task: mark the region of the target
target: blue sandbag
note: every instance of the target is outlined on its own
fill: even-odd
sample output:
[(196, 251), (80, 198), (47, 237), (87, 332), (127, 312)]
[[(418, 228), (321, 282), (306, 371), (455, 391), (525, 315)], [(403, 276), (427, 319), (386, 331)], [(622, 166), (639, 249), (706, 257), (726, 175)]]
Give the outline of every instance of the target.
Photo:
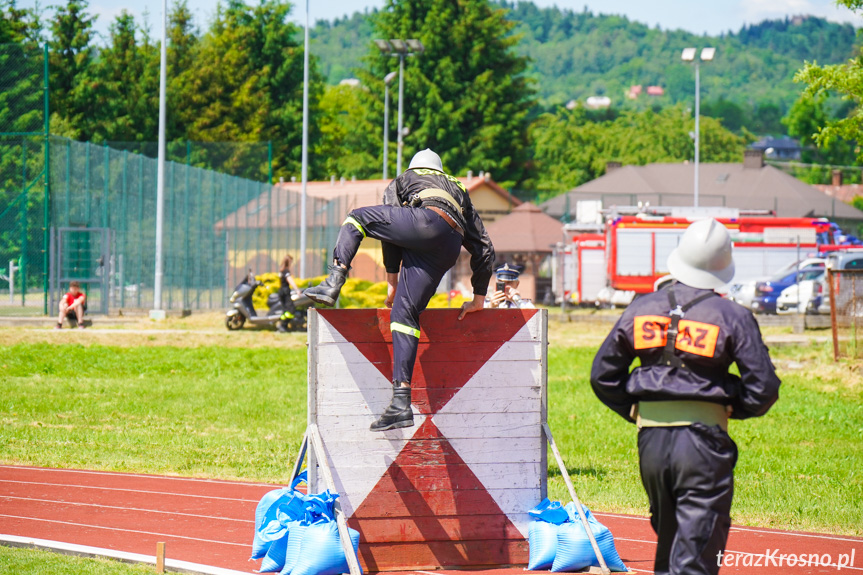
[(302, 521), (297, 521), (289, 524), (286, 554), (283, 568), (280, 575), (289, 575), (298, 561), (300, 555), (302, 540), (308, 525)]
[[(350, 572), (345, 554), (340, 541), (336, 520), (318, 522), (308, 526), (303, 536), (301, 545), (300, 556), (290, 575), (337, 575)], [(355, 556), (358, 550), (359, 540), (359, 532), (353, 529), (348, 528)]]
[(272, 542), (262, 562), (259, 572), (281, 572), (285, 564), (289, 533), (286, 528), (282, 537)]
[(530, 516), (546, 522), (558, 525), (562, 524), (568, 520), (569, 516), (566, 509), (557, 501), (551, 501), (546, 498), (532, 509), (527, 512)]
[[(570, 518), (568, 522), (558, 528), (558, 540), (557, 553), (551, 568), (551, 572), (577, 571), (590, 566), (600, 566), (584, 527), (573, 503), (565, 506)], [(588, 523), (608, 568), (612, 571), (623, 572), (627, 570), (615, 548), (613, 537), (609, 529), (596, 520), (587, 508), (583, 507)]]
[(264, 495), (257, 505), (255, 515), (255, 529), (251, 559), (259, 559), (265, 556), (274, 539), (264, 539), (259, 535), (259, 531), (269, 525), (275, 520), (280, 505), (290, 503), (295, 496), (300, 498), (294, 506), (301, 503), (302, 494), (295, 492), (295, 488), (302, 482), (306, 482), (307, 472), (303, 471), (293, 481), (290, 488), (282, 488), (271, 491)]
[(529, 557), (528, 570), (544, 570), (550, 568), (554, 561), (557, 551), (559, 526), (555, 524), (540, 520), (531, 523), (529, 527), (528, 539), (529, 545)]

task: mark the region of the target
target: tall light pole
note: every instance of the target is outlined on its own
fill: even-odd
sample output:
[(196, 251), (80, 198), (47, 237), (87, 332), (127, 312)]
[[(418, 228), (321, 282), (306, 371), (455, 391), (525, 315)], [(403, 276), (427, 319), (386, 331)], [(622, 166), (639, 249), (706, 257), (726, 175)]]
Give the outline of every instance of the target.
[[(700, 133), (700, 89), (699, 60), (695, 59), (696, 48), (685, 48), (682, 53), (681, 58), (684, 61), (693, 62), (695, 67), (695, 125), (694, 144), (695, 148), (694, 161), (694, 206), (698, 208), (699, 202), (699, 177)], [(700, 61), (712, 61), (715, 55), (716, 49), (712, 47), (706, 47), (701, 50), (700, 57)]]
[(306, 0), (306, 12), (304, 46), (304, 65), (303, 98), (302, 144), (301, 187), (301, 197), (300, 248), (300, 278), (306, 278), (307, 220), (307, 183), (308, 161), (308, 123), (309, 71), (309, 0)]
[(396, 75), (396, 72), (391, 72), (384, 77), (385, 89), (384, 124), (383, 145), (383, 178), (384, 180), (388, 179), (388, 148), (389, 140), (388, 136), (389, 124), (389, 84)]
[(406, 56), (412, 56), (424, 52), (424, 45), (417, 39), (391, 39), (387, 40), (377, 39), (373, 41), (383, 54), (395, 57), (399, 57), (400, 61), (399, 72), (399, 101), (398, 114), (397, 175), (402, 173), (402, 160), (403, 138), (404, 133), (403, 122), (404, 82), (404, 61)]
[(159, 116), (158, 133), (158, 145), (156, 211), (154, 292), (153, 308), (150, 312), (150, 318), (160, 320), (165, 318), (165, 312), (162, 308), (163, 260), (163, 230), (164, 208), (164, 194), (166, 143), (166, 80), (167, 58), (167, 0), (163, 0), (162, 38), (160, 60)]

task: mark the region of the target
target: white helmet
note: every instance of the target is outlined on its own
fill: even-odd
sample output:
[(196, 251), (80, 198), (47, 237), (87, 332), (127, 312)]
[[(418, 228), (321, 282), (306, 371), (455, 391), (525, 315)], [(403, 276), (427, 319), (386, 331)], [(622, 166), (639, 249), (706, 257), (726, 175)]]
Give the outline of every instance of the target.
[(428, 148), (415, 153), (407, 169), (422, 168), (432, 169), (443, 172), (442, 163), (440, 157), (435, 152)]
[(703, 219), (695, 222), (689, 226), (681, 237), (678, 247), (672, 251), (667, 260), (667, 266), (670, 273), (678, 281), (689, 286), (702, 289), (716, 289), (730, 282), (734, 275), (735, 269), (732, 253), (732, 245), (729, 233), (725, 226), (713, 219)]

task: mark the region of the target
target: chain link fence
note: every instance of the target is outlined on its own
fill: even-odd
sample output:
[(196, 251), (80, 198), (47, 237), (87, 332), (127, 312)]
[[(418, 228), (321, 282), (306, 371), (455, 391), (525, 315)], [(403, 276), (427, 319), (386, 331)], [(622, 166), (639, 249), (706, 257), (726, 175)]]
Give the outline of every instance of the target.
[[(52, 314), (71, 280), (79, 281), (88, 296), (89, 313), (111, 313), (130, 309), (149, 310), (154, 303), (157, 144), (112, 142), (99, 145), (50, 136), (46, 118), (48, 96), (46, 50), (15, 45), (0, 45), (0, 315)], [(298, 259), (301, 233), (300, 194), (281, 185), (272, 185), (272, 147), (266, 143), (212, 143), (170, 142), (167, 149), (164, 197), (162, 305), (164, 309), (217, 309), (225, 307), (228, 295), (250, 269), (257, 273), (276, 271), (283, 256), (290, 253)], [(347, 208), (347, 198), (307, 198), (307, 274), (322, 275)]]
[(44, 82), (46, 65), (45, 48), (10, 44), (0, 46), (0, 306), (15, 307), (17, 313), (41, 313), (46, 306), (45, 291), (47, 254), (45, 236), (47, 216), (45, 212), (47, 189), (46, 170), (47, 130), (45, 109), (47, 96), (47, 87)]
[(846, 358), (863, 359), (863, 269), (829, 269), (827, 275), (829, 291), (834, 352), (834, 359)]

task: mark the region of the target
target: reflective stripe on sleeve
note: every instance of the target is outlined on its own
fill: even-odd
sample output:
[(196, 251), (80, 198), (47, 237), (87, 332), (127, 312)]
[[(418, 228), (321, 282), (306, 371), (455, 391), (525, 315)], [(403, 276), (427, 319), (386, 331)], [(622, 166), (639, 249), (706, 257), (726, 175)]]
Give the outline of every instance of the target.
[(411, 327), (407, 325), (395, 322), (390, 323), (391, 332), (399, 332), (407, 334), (417, 338), (418, 340), (420, 337), (420, 330)]
[(363, 228), (361, 224), (354, 218), (352, 216), (348, 216), (345, 220), (342, 225), (350, 224), (356, 227), (360, 232), (365, 239), (366, 233)]

